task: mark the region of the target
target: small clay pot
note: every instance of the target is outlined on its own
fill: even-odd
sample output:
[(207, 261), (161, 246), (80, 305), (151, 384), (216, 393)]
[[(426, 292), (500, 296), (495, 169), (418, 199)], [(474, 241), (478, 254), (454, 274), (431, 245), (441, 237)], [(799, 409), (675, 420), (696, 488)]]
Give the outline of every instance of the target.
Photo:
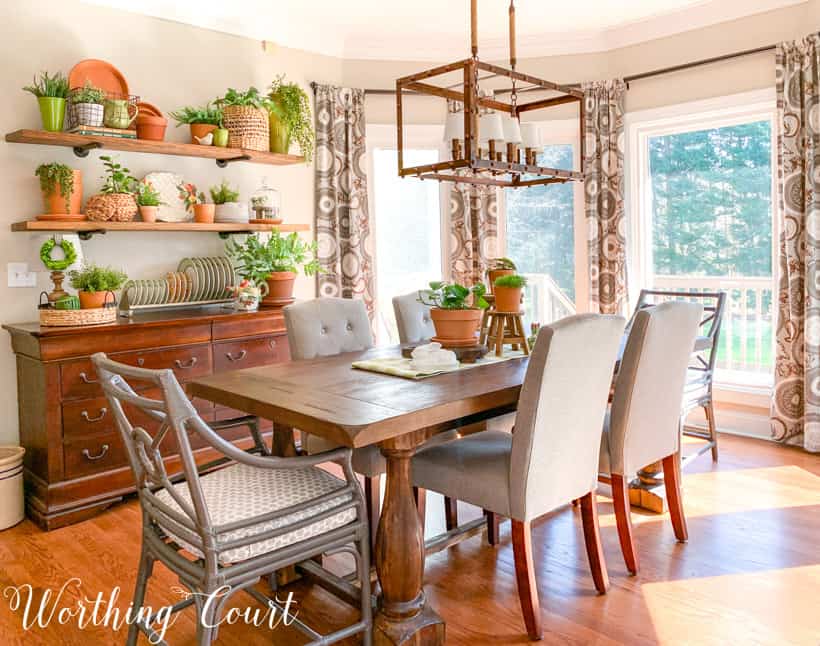
[(520, 312), (521, 306), (521, 300), (522, 288), (518, 287), (507, 287), (495, 286), (495, 309), (499, 312), (503, 312), (516, 313)]
[(430, 315), (435, 327), (436, 335), (433, 339), (444, 346), (461, 347), (478, 344), (477, 334), (482, 316), (482, 309), (463, 309), (459, 310), (443, 309), (434, 307), (430, 311)]
[(56, 184), (52, 193), (48, 195), (43, 194), (45, 210), (49, 214), (81, 214), (82, 192), (83, 188), (82, 183), (82, 171), (74, 169), (73, 172), (73, 190), (69, 202), (69, 209), (66, 210), (65, 199), (59, 184)]
[(152, 223), (156, 222), (159, 206), (143, 206), (139, 206), (139, 211), (142, 221)]
[(163, 141), (167, 126), (167, 121), (164, 117), (146, 114), (146, 115), (140, 114), (136, 120), (136, 130), (138, 139), (154, 141)]
[(209, 133), (213, 132), (218, 126), (211, 124), (190, 124), (190, 130), (191, 138), (190, 143), (195, 144), (199, 144), (195, 137), (203, 138)]
[(266, 279), (268, 289), (268, 293), (261, 301), (262, 306), (273, 307), (280, 307), (294, 301), (293, 296), (294, 285), (297, 274), (294, 272), (272, 272)]
[(490, 293), (493, 294), (495, 293), (494, 283), (496, 279), (502, 276), (511, 275), (516, 273), (516, 271), (512, 269), (493, 269), (488, 271), (488, 278)]
[(210, 203), (205, 203), (203, 204), (197, 204), (193, 206), (194, 220), (197, 223), (209, 224), (214, 222), (215, 205)]
[(105, 304), (106, 300), (106, 296), (108, 296), (109, 302), (112, 302), (110, 292), (104, 291), (91, 292), (79, 291), (78, 293), (81, 309), (95, 309), (102, 308)]

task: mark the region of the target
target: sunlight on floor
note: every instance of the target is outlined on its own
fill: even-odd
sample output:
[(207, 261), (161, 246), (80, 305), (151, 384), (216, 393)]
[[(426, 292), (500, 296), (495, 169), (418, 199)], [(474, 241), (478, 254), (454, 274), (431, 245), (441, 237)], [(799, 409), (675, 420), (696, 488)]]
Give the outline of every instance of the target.
[(645, 583), (641, 588), (659, 643), (670, 644), (793, 644), (817, 646), (820, 635), (820, 618), (818, 614), (818, 591), (820, 587), (820, 565), (808, 566), (754, 573), (678, 580), (667, 582)]

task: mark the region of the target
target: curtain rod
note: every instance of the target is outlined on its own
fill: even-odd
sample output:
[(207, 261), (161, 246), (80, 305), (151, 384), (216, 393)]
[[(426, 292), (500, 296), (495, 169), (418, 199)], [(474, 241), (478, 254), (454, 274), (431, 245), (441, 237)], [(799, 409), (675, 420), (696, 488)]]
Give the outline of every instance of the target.
[[(636, 81), (716, 63), (775, 50), (777, 45), (768, 45), (690, 62), (626, 76), (623, 79), (626, 84)], [(395, 89), (368, 89), (364, 90), (366, 95), (395, 95)], [(428, 96), (421, 93), (406, 90), (403, 94), (419, 94), (423, 96)], [(580, 83), (570, 84), (571, 87), (579, 87)], [(310, 86), (315, 90), (317, 84), (313, 82)]]

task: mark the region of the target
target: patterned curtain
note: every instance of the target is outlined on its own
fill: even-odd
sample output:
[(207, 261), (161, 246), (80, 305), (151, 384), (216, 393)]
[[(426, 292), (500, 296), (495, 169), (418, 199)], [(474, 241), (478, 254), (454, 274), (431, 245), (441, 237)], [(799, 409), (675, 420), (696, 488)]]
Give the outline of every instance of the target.
[(590, 297), (590, 311), (607, 314), (624, 313), (627, 305), (626, 255), (624, 230), (626, 225), (624, 202), (624, 105), (625, 83), (619, 80), (584, 83), (585, 120), (584, 125), (585, 149), (585, 210), (588, 234)]
[(364, 90), (316, 85), (316, 142), (315, 183), (316, 199), (315, 222), (320, 270), (317, 279), (318, 296), (331, 296), (363, 299), (372, 321), (374, 316), (375, 295), (372, 230), (368, 205), (365, 166), (365, 135)]
[(771, 414), (773, 439), (801, 446), (809, 451), (820, 452), (820, 270), (820, 119), (820, 33), (798, 42), (787, 42), (778, 46), (776, 56), (776, 79), (778, 118), (778, 152), (777, 203), (780, 222), (780, 276), (776, 340), (775, 385)]
[(489, 260), (498, 256), (497, 221), (497, 188), (476, 185), (453, 183), (450, 191), (449, 228), (450, 232), (449, 263), (452, 281), (460, 283), (469, 287), (485, 280)]

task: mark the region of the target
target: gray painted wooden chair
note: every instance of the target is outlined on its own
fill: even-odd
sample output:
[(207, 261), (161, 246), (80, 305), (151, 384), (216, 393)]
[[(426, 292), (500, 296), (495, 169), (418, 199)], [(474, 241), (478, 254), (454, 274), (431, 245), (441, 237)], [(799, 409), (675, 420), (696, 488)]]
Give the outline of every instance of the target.
[(529, 638), (542, 638), (540, 605), (537, 592), (531, 540), (531, 522), (558, 507), (580, 498), (586, 548), (596, 589), (603, 595), (609, 584), (600, 541), (595, 495), (601, 433), (612, 375), (625, 323), (622, 317), (585, 314), (571, 317), (541, 328), (531, 355), (521, 392), (513, 434), (490, 430), (419, 451), (412, 461), (413, 483), (511, 518), (515, 565), (520, 602)]
[[(356, 560), (362, 618), (354, 624), (324, 637), (295, 617), (293, 624), (311, 639), (311, 644), (326, 644), (362, 632), (365, 644), (371, 644), (370, 548), (363, 496), (351, 464), (351, 450), (342, 448), (317, 456), (284, 458), (245, 453), (216, 434), (201, 418), (170, 370), (149, 370), (116, 363), (100, 352), (91, 357), (112, 410), (133, 471), (142, 512), (142, 546), (133, 606), (135, 611), (143, 607), (146, 587), (157, 560), (177, 575), (181, 583), (194, 594), (172, 607), (174, 612), (194, 604), (198, 613), (197, 644), (204, 646), (216, 639), (215, 627), (228, 600), (243, 589), (264, 605), (283, 609), (252, 586), (276, 570), (298, 563), (333, 582), (335, 578), (312, 560), (323, 553), (349, 552)], [(195, 434), (234, 463), (203, 475), (198, 470), (188, 435)], [(176, 440), (183, 479), (167, 474), (162, 454), (169, 434)], [(157, 640), (159, 636), (151, 627), (152, 616), (130, 626), (127, 644), (135, 645), (140, 631)], [(154, 433), (131, 424), (126, 409), (139, 411), (158, 423)], [(160, 388), (161, 399), (148, 399), (134, 390), (125, 379)], [(342, 465), (344, 481), (315, 466), (328, 461)], [(229, 592), (209, 605), (204, 599), (228, 585)]]
[(638, 310), (634, 316), (616, 380), (611, 408), (606, 418), (600, 446), (599, 471), (611, 483), (618, 534), (627, 569), (634, 574), (638, 571), (638, 558), (634, 543), (631, 523), (628, 480), (636, 471), (652, 463), (662, 461), (668, 504), (676, 538), (682, 542), (688, 538), (680, 491), (680, 433), (682, 421), (681, 402), (687, 375), (687, 368), (703, 311), (701, 304), (673, 301)]

